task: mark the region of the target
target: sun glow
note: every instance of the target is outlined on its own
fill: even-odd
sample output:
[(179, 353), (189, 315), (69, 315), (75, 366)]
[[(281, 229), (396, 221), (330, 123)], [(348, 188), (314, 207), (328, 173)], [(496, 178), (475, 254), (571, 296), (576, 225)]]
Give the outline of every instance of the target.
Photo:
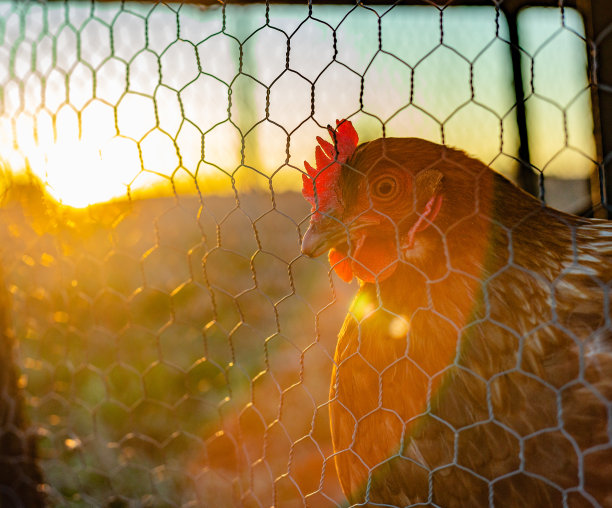
[[(79, 137), (66, 119), (59, 119), (56, 125), (56, 132), (64, 133), (55, 137), (50, 130), (44, 128), (44, 122), (38, 122), (39, 128), (34, 135), (23, 122), (17, 122), (17, 147), (0, 146), (0, 155), (12, 169), (27, 168), (42, 180), (51, 196), (63, 204), (75, 207), (83, 207), (126, 195), (130, 186), (142, 171), (137, 144), (132, 140), (119, 136), (102, 136), (97, 140), (95, 136)], [(102, 126), (103, 118), (94, 118), (89, 120), (92, 125)]]
[(56, 144), (40, 158), (44, 161), (39, 167), (33, 166), (34, 172), (39, 174), (44, 171), (44, 177), (49, 192), (59, 201), (70, 206), (81, 207), (126, 195), (130, 180), (139, 170), (136, 148), (127, 140), (116, 137), (101, 145), (85, 141), (75, 140)]

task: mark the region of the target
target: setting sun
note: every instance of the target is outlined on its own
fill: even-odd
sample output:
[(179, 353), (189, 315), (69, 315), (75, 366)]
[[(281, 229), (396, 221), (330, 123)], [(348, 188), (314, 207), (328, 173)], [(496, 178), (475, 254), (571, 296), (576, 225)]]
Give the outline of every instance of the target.
[(55, 144), (43, 157), (45, 164), (38, 168), (34, 163), (32, 168), (35, 173), (40, 174), (45, 170), (44, 178), (48, 186), (48, 191), (61, 203), (75, 207), (82, 207), (125, 195), (130, 181), (139, 170), (137, 150), (128, 139), (114, 138), (101, 147), (84, 141), (75, 141)]
[(79, 130), (79, 122), (73, 110), (65, 109), (56, 118), (55, 125), (43, 114), (38, 114), (36, 129), (32, 128), (27, 116), (21, 115), (17, 117), (17, 147), (0, 146), (0, 155), (13, 169), (28, 168), (45, 183), (47, 190), (55, 199), (63, 204), (74, 207), (83, 207), (126, 195), (129, 188), (142, 171), (137, 144), (133, 140), (113, 134), (106, 118), (100, 114), (89, 114)]

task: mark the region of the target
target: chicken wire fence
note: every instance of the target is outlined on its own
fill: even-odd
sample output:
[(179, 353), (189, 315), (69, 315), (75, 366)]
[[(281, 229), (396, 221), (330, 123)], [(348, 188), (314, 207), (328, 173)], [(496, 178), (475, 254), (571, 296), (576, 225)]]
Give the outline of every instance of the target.
[[(23, 393), (30, 424), (18, 422), (19, 398), (5, 379), (2, 388), (3, 438), (37, 441), (47, 503), (59, 506), (337, 506), (347, 503), (339, 485), (329, 427), (330, 387), (337, 336), (358, 284), (342, 282), (324, 259), (308, 259), (299, 250), (311, 213), (300, 193), (304, 160), (314, 161), (315, 138), (337, 119), (351, 119), (363, 142), (381, 137), (419, 137), (461, 148), (517, 182), (525, 175), (525, 146), (541, 197), (552, 205), (576, 213), (602, 204), (604, 159), (593, 121), (595, 79), (598, 45), (606, 38), (588, 39), (580, 12), (569, 8), (525, 8), (517, 17), (519, 52), (501, 0), (477, 7), (443, 6), (425, 1), (418, 5), (192, 5), (120, 2), (0, 2), (0, 147), (3, 165), (2, 264), (6, 301), (19, 372), (13, 381)], [(490, 504), (497, 484), (518, 472), (546, 483), (561, 507), (585, 486), (580, 471), (571, 485), (529, 470), (519, 461), (488, 478), (451, 458), (449, 465), (481, 479)], [(24, 461), (6, 445), (3, 458), (8, 477), (0, 489), (4, 506), (27, 504), (21, 494), (34, 483), (20, 465)], [(506, 427), (523, 451), (529, 438)], [(579, 498), (589, 507), (603, 502), (588, 495)], [(589, 453), (575, 445), (580, 465)], [(516, 65), (523, 75), (517, 100)], [(610, 413), (610, 399), (600, 401), (601, 411)], [(447, 424), (456, 437), (463, 429)]]

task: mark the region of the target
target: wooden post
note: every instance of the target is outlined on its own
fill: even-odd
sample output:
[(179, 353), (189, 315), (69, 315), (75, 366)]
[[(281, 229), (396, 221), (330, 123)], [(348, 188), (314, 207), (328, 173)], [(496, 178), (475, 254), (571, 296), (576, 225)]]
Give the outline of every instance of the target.
[(607, 211), (607, 217), (612, 219), (612, 70), (612, 11), (609, 0), (583, 0), (579, 2), (579, 7), (585, 19), (585, 26), (590, 49), (589, 58), (590, 76), (593, 87), (591, 96), (593, 106), (594, 132), (597, 145), (597, 158), (600, 164), (600, 174), (597, 178), (593, 178), (595, 185), (600, 184), (600, 188), (595, 188), (593, 193), (600, 197), (603, 205)]
[(36, 437), (29, 425), (24, 413), (23, 397), (18, 385), (18, 370), (14, 361), (14, 339), (9, 321), (9, 311), (10, 299), (0, 272), (0, 507), (28, 507), (38, 508), (44, 506), (44, 494), (42, 490), (43, 481), (41, 472), (36, 461)]
[(536, 197), (540, 197), (538, 176), (532, 168), (530, 161), (529, 141), (526, 117), (525, 99), (521, 61), (521, 53), (519, 43), (517, 19), (520, 5), (518, 2), (505, 2), (501, 4), (501, 8), (506, 17), (509, 31), (511, 59), (512, 63), (516, 110), (516, 116), (519, 138), (518, 159), (519, 157), (518, 184), (525, 190)]

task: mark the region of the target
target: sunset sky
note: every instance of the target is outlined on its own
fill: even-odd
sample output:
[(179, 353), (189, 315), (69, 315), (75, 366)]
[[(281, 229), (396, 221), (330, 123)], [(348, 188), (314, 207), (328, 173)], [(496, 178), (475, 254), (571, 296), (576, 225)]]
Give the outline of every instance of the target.
[[(459, 147), (510, 175), (516, 166), (517, 136), (507, 27), (502, 16), (496, 38), (495, 9), (484, 7), (445, 8), (441, 34), (439, 9), (431, 7), (397, 7), (382, 17), (382, 51), (378, 51), (378, 18), (387, 8), (372, 10), (347, 6), (315, 6), (310, 20), (306, 6), (271, 6), (269, 26), (265, 26), (265, 6), (227, 7), (225, 30), (221, 7), (203, 9), (155, 4), (87, 4), (83, 3), (17, 4), (0, 2), (0, 58), (11, 64), (0, 67), (0, 159), (14, 171), (29, 166), (47, 185), (50, 193), (65, 204), (79, 207), (126, 195), (128, 188), (139, 189), (173, 176), (178, 181), (196, 176), (205, 187), (208, 176), (246, 172), (272, 176), (280, 189), (298, 188), (304, 159), (313, 159), (314, 137), (337, 118), (351, 118), (363, 141), (381, 136), (384, 121), (387, 136), (417, 136)], [(563, 27), (559, 9), (529, 9), (519, 17), (520, 45), (534, 59), (523, 58), (532, 161), (550, 175), (584, 178), (593, 168), (589, 160), (595, 158), (582, 22), (576, 11), (566, 10)], [(333, 28), (337, 28), (337, 56), (334, 62)], [(314, 117), (310, 118), (312, 82), (314, 86)], [(363, 110), (358, 104), (363, 75)], [(473, 67), (473, 100), (470, 85), (470, 63)], [(288, 35), (290, 39), (289, 64), (286, 70)], [(240, 41), (244, 45), (240, 72)], [(567, 123), (567, 140), (564, 129), (564, 112)], [(412, 99), (410, 85), (414, 68)]]

